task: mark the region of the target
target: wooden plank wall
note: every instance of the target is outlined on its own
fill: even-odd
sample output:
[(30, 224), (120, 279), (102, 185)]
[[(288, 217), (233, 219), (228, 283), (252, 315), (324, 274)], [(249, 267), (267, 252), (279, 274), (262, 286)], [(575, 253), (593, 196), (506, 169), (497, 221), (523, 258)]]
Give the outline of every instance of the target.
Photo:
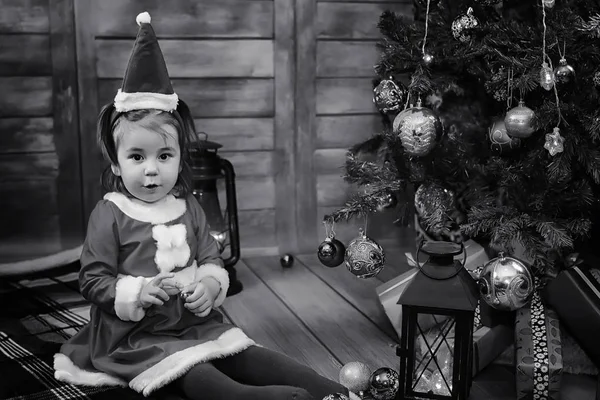
[[(392, 10), (411, 19), (413, 14), (412, 1), (348, 1), (342, 1), (317, 1), (315, 24), (316, 37), (315, 50), (316, 58), (314, 78), (316, 80), (314, 134), (310, 143), (315, 194), (317, 200), (316, 217), (317, 236), (321, 241), (325, 234), (322, 222), (323, 216), (344, 204), (353, 189), (342, 178), (346, 152), (352, 146), (368, 138), (381, 130), (381, 119), (373, 103), (372, 80), (375, 76), (374, 68), (379, 56), (375, 45), (380, 36), (377, 24), (383, 10)], [(387, 212), (368, 217), (367, 232), (372, 238), (397, 240), (399, 232), (391, 223), (394, 218), (393, 213)], [(336, 231), (338, 238), (346, 243), (358, 234), (358, 227), (364, 227), (365, 220), (353, 220), (346, 224), (338, 224)], [(308, 220), (303, 230), (314, 232), (314, 216)], [(306, 243), (307, 250), (311, 244)]]
[[(141, 2), (130, 0), (105, 0), (101, 1), (78, 0), (76, 6), (82, 115), (82, 153), (91, 166), (84, 169), (84, 186), (87, 210), (102, 196), (96, 182), (104, 164), (92, 140), (97, 113), (101, 106), (111, 101), (120, 85), (138, 28), (134, 19), (139, 12), (147, 11), (151, 14), (153, 27), (158, 37), (175, 90), (192, 110), (198, 130), (208, 133), (209, 139), (223, 144), (222, 156), (230, 160), (235, 168), (242, 249), (259, 249), (275, 253), (278, 244), (282, 247), (295, 241), (288, 236), (294, 226), (289, 220), (292, 191), (285, 188), (294, 184), (288, 175), (293, 138), (293, 104), (285, 99), (292, 93), (290, 65), (294, 61), (287, 53), (293, 24), (289, 0), (278, 1), (277, 8), (272, 0), (245, 1), (241, 0), (172, 0), (167, 3), (156, 0)], [(280, 15), (278, 22), (274, 23), (275, 7)], [(284, 136), (276, 139), (275, 128)], [(280, 30), (278, 40), (274, 39), (276, 29)], [(277, 225), (282, 235), (277, 235)]]
[(0, 0), (0, 87), (2, 91), (0, 98), (0, 182), (2, 194), (0, 198), (0, 253), (4, 261), (54, 252), (62, 248), (76, 245), (83, 231), (80, 185), (76, 98), (77, 92), (74, 50), (73, 0)]

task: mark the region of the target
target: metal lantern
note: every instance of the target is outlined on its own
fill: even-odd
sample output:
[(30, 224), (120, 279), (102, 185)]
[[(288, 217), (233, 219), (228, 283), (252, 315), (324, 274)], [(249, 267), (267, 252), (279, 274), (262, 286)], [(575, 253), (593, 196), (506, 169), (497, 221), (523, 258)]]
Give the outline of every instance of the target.
[[(397, 354), (400, 358), (399, 389), (396, 399), (443, 399), (464, 400), (468, 398), (471, 385), (474, 312), (476, 308), (478, 299), (477, 284), (463, 265), (466, 254), (462, 262), (453, 258), (465, 252), (464, 245), (450, 242), (425, 241), (419, 244), (416, 262), (420, 269), (399, 298), (398, 303), (402, 305), (402, 331), (400, 345), (397, 349)], [(424, 253), (430, 257), (421, 267), (419, 260), (419, 253)]]
[[(200, 133), (196, 145), (191, 147), (190, 152), (192, 175), (193, 194), (201, 205), (204, 211), (211, 230), (210, 233), (215, 239), (219, 245), (222, 253), (229, 248), (229, 256), (224, 259), (224, 265), (229, 275), (230, 285), (227, 295), (230, 296), (240, 292), (243, 286), (237, 279), (237, 275), (234, 266), (240, 259), (240, 245), (235, 182), (235, 172), (231, 163), (217, 154), (217, 150), (223, 146), (219, 143), (208, 141), (208, 135)], [(220, 204), (217, 184), (220, 179), (224, 179), (226, 202), (226, 206), (223, 212)]]

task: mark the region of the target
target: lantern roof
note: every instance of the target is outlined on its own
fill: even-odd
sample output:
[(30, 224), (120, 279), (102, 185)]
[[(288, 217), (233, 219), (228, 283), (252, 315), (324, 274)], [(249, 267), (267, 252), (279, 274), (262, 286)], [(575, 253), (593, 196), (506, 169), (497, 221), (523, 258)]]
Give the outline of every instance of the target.
[[(447, 254), (441, 263), (439, 258), (431, 257), (409, 283), (399, 298), (397, 304), (435, 308), (442, 310), (472, 311), (476, 309), (478, 297), (477, 283), (459, 261), (452, 260), (455, 253)], [(435, 255), (435, 250), (441, 250), (443, 246), (434, 249), (432, 245), (427, 252), (431, 256)]]
[(208, 139), (208, 135), (204, 132), (199, 132), (197, 135), (198, 139), (196, 142), (197, 146), (202, 150), (216, 150), (222, 147), (223, 146), (219, 143), (213, 141), (209, 141)]

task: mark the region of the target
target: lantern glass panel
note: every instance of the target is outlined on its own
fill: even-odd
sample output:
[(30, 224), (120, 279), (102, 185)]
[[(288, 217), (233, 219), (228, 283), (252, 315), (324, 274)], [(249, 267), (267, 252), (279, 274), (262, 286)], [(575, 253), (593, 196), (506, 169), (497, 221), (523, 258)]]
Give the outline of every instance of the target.
[(447, 315), (429, 314), (418, 314), (415, 329), (414, 358), (414, 365), (410, 366), (412, 373), (412, 390), (416, 393), (424, 393), (451, 397), (454, 367), (454, 334), (456, 322), (455, 318)]

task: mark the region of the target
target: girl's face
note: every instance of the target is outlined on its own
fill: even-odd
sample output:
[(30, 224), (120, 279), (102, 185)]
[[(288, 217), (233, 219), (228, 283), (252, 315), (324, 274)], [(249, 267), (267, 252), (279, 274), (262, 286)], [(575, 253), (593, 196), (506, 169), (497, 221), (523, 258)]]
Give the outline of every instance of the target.
[(172, 126), (164, 123), (160, 127), (160, 133), (131, 122), (115, 136), (118, 164), (111, 167), (114, 174), (121, 177), (125, 187), (129, 193), (138, 199), (148, 203), (153, 203), (162, 199), (171, 192), (177, 181), (180, 170), (180, 162), (181, 156), (177, 130)]

